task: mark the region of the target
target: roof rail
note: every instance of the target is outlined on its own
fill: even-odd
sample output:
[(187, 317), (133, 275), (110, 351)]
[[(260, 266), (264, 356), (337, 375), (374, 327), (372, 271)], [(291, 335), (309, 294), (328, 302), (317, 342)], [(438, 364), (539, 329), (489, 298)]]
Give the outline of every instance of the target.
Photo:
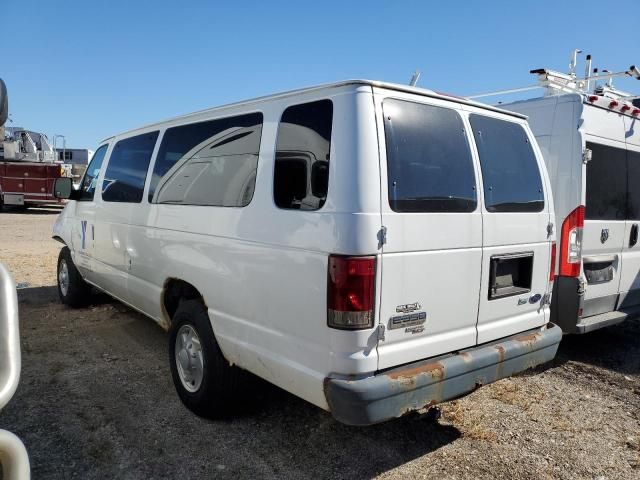
[[(567, 93), (586, 95), (593, 94), (624, 101), (631, 101), (637, 97), (629, 93), (614, 88), (612, 79), (620, 77), (630, 77), (640, 81), (640, 71), (635, 65), (631, 65), (628, 69), (616, 72), (611, 72), (605, 69), (601, 70), (597, 68), (592, 69), (592, 55), (586, 56), (584, 77), (580, 78), (576, 75), (577, 57), (581, 50), (576, 49), (572, 51), (568, 74), (549, 69), (541, 68), (530, 70), (531, 74), (537, 75), (538, 83), (530, 86), (479, 94), (467, 96), (467, 98), (472, 99), (516, 93), (543, 88), (545, 97)], [(603, 81), (607, 83), (598, 84)]]

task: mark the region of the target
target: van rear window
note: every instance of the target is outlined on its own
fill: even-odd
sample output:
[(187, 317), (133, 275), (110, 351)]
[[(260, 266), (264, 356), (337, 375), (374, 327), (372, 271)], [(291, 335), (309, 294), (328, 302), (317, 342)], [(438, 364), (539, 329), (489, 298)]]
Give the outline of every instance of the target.
[(397, 212), (470, 212), (475, 210), (477, 203), (475, 174), (469, 146), (461, 117), (453, 110), (441, 107), (394, 99), (386, 99), (383, 103), (388, 175), (388, 196), (390, 208)]
[(544, 209), (544, 197), (541, 177), (537, 160), (524, 128), (519, 124), (481, 115), (471, 114), (470, 121), (478, 151), (481, 165), (486, 209), (490, 212), (538, 212)]

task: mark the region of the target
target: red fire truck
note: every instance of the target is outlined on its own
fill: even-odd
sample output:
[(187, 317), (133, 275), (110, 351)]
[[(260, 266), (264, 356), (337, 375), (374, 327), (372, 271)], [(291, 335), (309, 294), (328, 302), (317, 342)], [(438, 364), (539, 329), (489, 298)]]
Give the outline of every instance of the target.
[(56, 151), (44, 134), (15, 127), (4, 127), (8, 117), (8, 100), (6, 86), (0, 78), (0, 211), (4, 211), (4, 206), (25, 207), (46, 204), (58, 204), (62, 202), (53, 196), (53, 186), (55, 179), (64, 176), (72, 176), (71, 166), (58, 161)]

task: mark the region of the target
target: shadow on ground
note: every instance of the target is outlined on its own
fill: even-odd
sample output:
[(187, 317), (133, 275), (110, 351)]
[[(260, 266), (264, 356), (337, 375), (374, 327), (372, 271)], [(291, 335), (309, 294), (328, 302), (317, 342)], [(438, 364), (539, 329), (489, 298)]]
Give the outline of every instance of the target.
[(27, 208), (23, 207), (14, 207), (5, 205), (1, 213), (4, 214), (10, 214), (33, 215), (57, 215), (62, 211), (63, 207), (61, 206), (58, 207), (54, 206), (30, 207)]
[(606, 369), (626, 375), (632, 375), (640, 373), (640, 319), (631, 319), (617, 325), (581, 335), (565, 335), (561, 342), (555, 362), (556, 366), (571, 360)]

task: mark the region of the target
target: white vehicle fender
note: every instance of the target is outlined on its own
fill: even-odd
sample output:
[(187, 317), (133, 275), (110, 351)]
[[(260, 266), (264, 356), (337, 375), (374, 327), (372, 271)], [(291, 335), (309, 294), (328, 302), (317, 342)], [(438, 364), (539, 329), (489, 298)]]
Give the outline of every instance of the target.
[(72, 220), (75, 209), (75, 202), (69, 202), (58, 216), (53, 226), (52, 233), (52, 238), (68, 246), (72, 251)]

